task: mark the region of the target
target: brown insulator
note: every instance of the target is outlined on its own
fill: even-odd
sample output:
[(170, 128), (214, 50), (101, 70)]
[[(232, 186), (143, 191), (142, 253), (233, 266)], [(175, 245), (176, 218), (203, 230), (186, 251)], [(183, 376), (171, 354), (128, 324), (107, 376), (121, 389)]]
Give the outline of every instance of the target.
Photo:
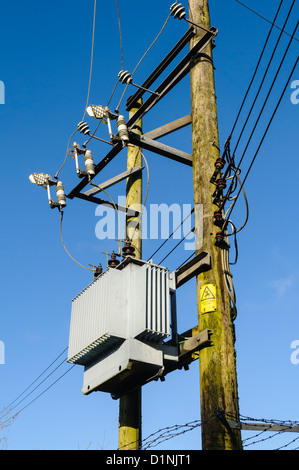
[(223, 216), (221, 211), (215, 211), (213, 217), (213, 221), (214, 225), (219, 226), (217, 227), (222, 227), (224, 222)]
[(216, 246), (222, 248), (223, 248), (227, 247), (227, 243), (226, 243), (224, 234), (222, 232), (218, 232), (217, 234), (216, 232), (215, 245)]
[(108, 266), (113, 268), (119, 265), (120, 261), (116, 259), (116, 256), (114, 250), (111, 255), (111, 259), (108, 262)]
[(99, 265), (96, 269), (94, 273), (94, 277), (96, 278), (101, 274), (102, 274), (103, 271), (102, 266), (100, 263)]
[(135, 257), (135, 248), (132, 244), (130, 240), (126, 240), (125, 245), (122, 250), (123, 252), (123, 257), (132, 256), (130, 257)]
[(215, 166), (218, 171), (219, 171), (224, 168), (225, 164), (225, 162), (220, 158), (218, 158), (215, 163)]
[(226, 182), (224, 178), (218, 178), (216, 182), (216, 185), (219, 190), (222, 190), (226, 188)]

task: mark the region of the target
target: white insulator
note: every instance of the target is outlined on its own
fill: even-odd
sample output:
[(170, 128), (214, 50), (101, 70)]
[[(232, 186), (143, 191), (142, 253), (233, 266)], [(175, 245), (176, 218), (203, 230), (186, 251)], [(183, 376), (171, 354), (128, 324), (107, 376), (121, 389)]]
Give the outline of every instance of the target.
[(117, 120), (117, 124), (119, 135), (119, 136), (123, 142), (127, 142), (129, 141), (129, 137), (128, 130), (124, 116), (120, 115), (119, 115)]
[(118, 76), (120, 80), (123, 84), (128, 84), (132, 82), (132, 75), (127, 71), (123, 71), (123, 70), (119, 72)]
[(185, 8), (181, 3), (175, 3), (170, 6), (171, 14), (174, 18), (178, 18), (180, 20), (186, 17), (186, 13)]
[(84, 157), (86, 171), (88, 175), (92, 176), (95, 175), (94, 163), (91, 151), (90, 150), (86, 150)]
[(56, 190), (58, 205), (59, 203), (60, 207), (65, 207), (66, 205), (66, 200), (64, 188), (63, 183), (60, 181), (58, 181), (56, 185)]
[(90, 129), (87, 123), (82, 121), (78, 124), (78, 127), (77, 125), (79, 131), (85, 135), (90, 133)]

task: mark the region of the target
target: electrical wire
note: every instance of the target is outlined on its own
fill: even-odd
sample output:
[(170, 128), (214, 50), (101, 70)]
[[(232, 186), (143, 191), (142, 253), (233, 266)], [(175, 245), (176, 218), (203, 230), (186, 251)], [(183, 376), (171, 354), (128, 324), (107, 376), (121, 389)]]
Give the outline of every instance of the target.
[(23, 398), (17, 403), (14, 407), (10, 408), (10, 412), (16, 408), (24, 401), (38, 388), (55, 372), (56, 372), (56, 370), (66, 363), (66, 359), (64, 359), (58, 366), (43, 379), (40, 383)]
[[(239, 162), (237, 167), (240, 167), (246, 153), (247, 149), (256, 129), (258, 123), (261, 117), (271, 93), (278, 76), (287, 54), (291, 44), (294, 36), (298, 27), (298, 21), (296, 26), (282, 58), (273, 80), (262, 107), (249, 138), (246, 145), (245, 149)], [(225, 203), (228, 199), (228, 196), (231, 194), (232, 182), (229, 189), (227, 192), (227, 194), (222, 202), (221, 207), (223, 207)], [(291, 10), (294, 5), (294, 0), (290, 9), (289, 14)], [(241, 190), (243, 190), (243, 183), (241, 186)], [(273, 58), (273, 53), (271, 59)], [(252, 111), (252, 107), (251, 109), (250, 113)], [(246, 122), (249, 120), (247, 118)], [(277, 48), (277, 43), (276, 46)], [(226, 172), (227, 173), (228, 169)]]
[[(275, 27), (280, 30), (282, 29), (277, 25), (272, 22), (257, 12), (246, 5), (240, 1), (238, 0), (233, 0), (238, 3), (253, 13), (261, 18)], [(285, 34), (289, 36), (291, 36), (291, 34), (285, 31), (284, 32)], [(293, 38), (297, 41), (299, 41), (296, 37)]]
[[(241, 138), (245, 129), (254, 107), (261, 90), (273, 59), (281, 39), (283, 31), (291, 14), (293, 8), (296, 0), (293, 0), (292, 4), (289, 10), (283, 26), (283, 29), (280, 34), (274, 48), (269, 61), (258, 90), (254, 100), (239, 136), (237, 143), (234, 150), (233, 154), (235, 154)], [(243, 154), (238, 166), (240, 166), (245, 154), (256, 126), (263, 111), (271, 92), (284, 61), (287, 53), (292, 42), (293, 38), (298, 26), (298, 22), (297, 25), (292, 35), (287, 48), (281, 61), (278, 69), (269, 91), (258, 119)]]
[(157, 264), (161, 265), (165, 260), (166, 259), (177, 249), (177, 248), (187, 237), (187, 236), (193, 232), (194, 232), (195, 228), (194, 227), (181, 239), (169, 253)]
[(277, 18), (283, 2), (283, 0), (281, 0), (281, 1), (278, 8), (273, 22), (264, 44), (263, 47), (262, 51), (259, 58), (253, 75), (249, 85), (246, 92), (243, 100), (239, 110), (230, 135), (231, 136), (232, 136), (240, 116), (240, 115), (245, 103), (255, 78), (262, 59), (264, 54), (274, 26), (274, 22), (275, 22)]
[(60, 230), (61, 240), (64, 248), (69, 257), (76, 263), (81, 267), (89, 271), (93, 271), (94, 272), (95, 270), (91, 268), (89, 268), (85, 266), (80, 263), (74, 258), (73, 257), (69, 252), (66, 247), (65, 244), (63, 236), (62, 229), (63, 217), (64, 213), (62, 210), (60, 220)]
[(154, 257), (157, 253), (170, 239), (174, 234), (183, 224), (194, 212), (194, 207), (190, 212), (185, 218), (173, 231), (168, 237), (156, 250), (149, 258), (148, 261)]
[(121, 70), (123, 70), (124, 66), (123, 46), (122, 36), (121, 27), (120, 17), (119, 4), (118, 0), (116, 0), (117, 13), (118, 19), (119, 32), (120, 38), (121, 57)]
[(269, 121), (265, 131), (260, 142), (251, 162), (251, 163), (243, 180), (241, 187), (234, 201), (227, 217), (225, 225), (227, 224), (227, 222), (230, 218), (232, 212), (234, 208), (239, 196), (251, 170), (254, 163), (262, 145), (268, 132), (272, 122), (276, 114), (285, 93), (288, 87), (289, 82), (296, 68), (298, 63), (299, 57), (297, 57), (287, 81), (282, 93), (275, 108)]
[(97, 0), (94, 0), (94, 4), (93, 23), (92, 40), (91, 55), (90, 68), (89, 79), (88, 90), (86, 103), (84, 112), (82, 120), (83, 122), (86, 114), (87, 105), (88, 107), (90, 93), (92, 76), (93, 68), (94, 47), (95, 37), (96, 17)]
[[(84, 120), (89, 100), (91, 85), (92, 76), (93, 68), (94, 46), (95, 35), (96, 17), (96, 8), (97, 0), (94, 0), (93, 26), (92, 38), (91, 57), (90, 66), (89, 79), (86, 103), (82, 119), (83, 122)], [(57, 179), (60, 172), (65, 165), (71, 148), (70, 146), (70, 142), (72, 138), (78, 130), (78, 128), (76, 128), (74, 132), (71, 135), (68, 141), (67, 148), (64, 160), (61, 166), (58, 170), (55, 175), (55, 179)]]
[[(141, 63), (157, 41), (164, 30), (171, 16), (171, 13), (170, 13), (167, 18), (158, 34), (145, 52), (141, 58), (138, 62), (133, 71), (131, 75), (133, 77), (134, 75)], [(119, 102), (116, 108), (117, 112), (119, 109), (126, 92), (129, 85), (130, 84), (127, 84), (122, 94)]]
[(17, 414), (19, 414), (29, 407), (32, 404), (43, 395), (57, 383), (76, 366), (75, 365), (74, 363), (69, 369), (60, 376), (51, 384), (30, 402), (26, 405), (20, 410), (19, 410)]
[(6, 411), (10, 411), (12, 405), (20, 398), (45, 374), (45, 372), (49, 370), (62, 355), (66, 352), (68, 348), (65, 348), (56, 358), (37, 378), (19, 395), (0, 413), (2, 413), (0, 417), (1, 420), (3, 416), (3, 415)]
[[(138, 220), (139, 218), (139, 223), (136, 223), (132, 236), (130, 237), (131, 241), (133, 241), (137, 227), (137, 226), (141, 224), (142, 220), (142, 218), (145, 207), (147, 201), (149, 188), (150, 180), (149, 166), (147, 160), (144, 155), (140, 148), (132, 144), (129, 144), (127, 145), (133, 148), (137, 148), (141, 155), (144, 160), (147, 170), (147, 185), (145, 197), (142, 205), (142, 209), (139, 213)], [(138, 254), (141, 255), (141, 253)]]

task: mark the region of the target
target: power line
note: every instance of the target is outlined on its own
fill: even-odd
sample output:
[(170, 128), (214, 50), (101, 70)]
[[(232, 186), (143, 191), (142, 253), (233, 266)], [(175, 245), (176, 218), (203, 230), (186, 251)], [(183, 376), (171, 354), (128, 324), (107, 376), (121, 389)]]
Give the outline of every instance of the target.
[(121, 56), (121, 68), (123, 71), (124, 65), (123, 46), (122, 35), (121, 26), (120, 17), (119, 4), (118, 0), (116, 0), (117, 13), (118, 19), (119, 32), (120, 38)]
[[(258, 90), (245, 122), (239, 137), (235, 148), (233, 154), (235, 154), (240, 141), (251, 114), (263, 85), (271, 64), (278, 46), (281, 39), (283, 30), (282, 30), (276, 43), (270, 59), (267, 66)], [(294, 37), (294, 35), (297, 29), (298, 23), (297, 23), (296, 27), (292, 35), (287, 48), (271, 86), (261, 112), (260, 116), (262, 112), (268, 99), (276, 80), (281, 67), (288, 51)], [(296, 0), (293, 0), (292, 4), (290, 8), (284, 24), (283, 29), (284, 29), (290, 16)], [(243, 159), (245, 153), (250, 142), (252, 135), (251, 135), (242, 157), (240, 161), (238, 166), (240, 166)], [(255, 127), (253, 131), (254, 133)]]
[(2, 418), (4, 413), (9, 410), (10, 410), (11, 405), (12, 405), (20, 398), (45, 374), (55, 363), (67, 350), (69, 348), (65, 348), (56, 358), (37, 378), (19, 395), (2, 411), (2, 416), (1, 414), (0, 419)]
[(184, 219), (173, 231), (168, 237), (156, 250), (149, 258), (148, 261), (152, 258), (153, 258), (155, 254), (157, 254), (160, 250), (170, 239), (189, 217), (193, 214), (194, 210), (194, 207), (190, 212)]
[(290, 80), (295, 70), (298, 63), (299, 58), (298, 56), (290, 74), (287, 81), (282, 93), (277, 104), (268, 124), (266, 129), (261, 140), (248, 169), (244, 179), (242, 183), (242, 185), (233, 203), (228, 215), (226, 219), (226, 224), (230, 217), (235, 205), (250, 172), (261, 147), (266, 136), (277, 111), (284, 95), (288, 86)]
[[(42, 380), (36, 387), (32, 390), (21, 400), (13, 407), (9, 409), (9, 413), (16, 408), (23, 402), (35, 391), (51, 376), (63, 365), (66, 363), (66, 357), (59, 365)], [(18, 413), (28, 406), (27, 404), (25, 407), (21, 409)], [(44, 393), (43, 391), (37, 398)], [(24, 394), (26, 392), (23, 392), (20, 396)], [(52, 386), (51, 384), (51, 386), (46, 389), (46, 390)], [(55, 383), (58, 381), (56, 380), (54, 383)], [(35, 401), (35, 399), (31, 401)], [(65, 374), (61, 375), (64, 376)], [(29, 405), (31, 403), (30, 401)]]
[(234, 124), (230, 135), (232, 136), (233, 133), (239, 118), (244, 105), (246, 101), (248, 95), (253, 83), (259, 67), (263, 56), (270, 37), (274, 26), (274, 23), (278, 15), (283, 2), (283, 0), (281, 0), (281, 1), (275, 16), (274, 21), (271, 26), (270, 30), (268, 34), (261, 53), (257, 64), (252, 78), (250, 83), (248, 87), (241, 105)]
[(22, 412), (43, 395), (57, 383), (76, 366), (75, 365), (74, 363), (70, 368), (59, 377), (36, 397), (30, 402), (20, 410), (19, 410), (18, 414)]
[[(233, 0), (235, 1), (250, 11), (264, 20), (272, 25), (276, 28), (280, 30), (282, 29), (277, 25), (273, 23), (276, 21), (272, 22), (254, 10), (238, 0)], [(285, 34), (289, 36), (291, 36), (291, 34), (285, 31), (284, 32)], [(297, 41), (299, 41), (296, 37), (293, 38)]]
[(88, 90), (86, 104), (82, 120), (83, 121), (85, 117), (86, 113), (86, 109), (88, 105), (89, 101), (90, 92), (92, 75), (93, 67), (94, 46), (95, 36), (96, 16), (96, 14), (97, 0), (94, 0), (94, 6), (93, 25), (92, 38), (91, 57), (90, 68), (89, 79)]
[[(298, 27), (298, 21), (282, 58), (273, 80), (262, 107), (249, 138), (246, 145), (241, 158), (237, 166), (240, 167), (246, 153), (247, 149), (256, 129), (258, 123), (264, 110), (273, 88), (290, 47), (295, 34)], [(232, 191), (233, 181), (232, 182), (223, 201), (222, 202), (221, 207), (223, 207), (228, 198), (231, 194)], [(279, 41), (281, 37), (281, 34), (275, 46), (274, 51), (271, 56), (270, 61), (271, 62)], [(294, 0), (288, 14), (285, 24), (288, 19), (295, 2)], [(247, 124), (248, 120), (253, 108), (252, 105), (249, 115), (246, 120), (245, 125)], [(255, 105), (256, 100), (261, 88), (261, 85), (255, 98), (254, 103)], [(266, 72), (267, 73), (270, 64), (269, 62)], [(265, 77), (265, 73), (262, 81), (262, 85)], [(242, 189), (242, 185), (239, 192), (240, 195)], [(235, 199), (233, 206), (234, 206), (236, 201)], [(243, 131), (245, 126), (243, 126), (242, 133)], [(227, 174), (228, 169), (225, 173)], [(240, 196), (238, 195), (236, 199)], [(238, 141), (239, 143), (240, 137)]]

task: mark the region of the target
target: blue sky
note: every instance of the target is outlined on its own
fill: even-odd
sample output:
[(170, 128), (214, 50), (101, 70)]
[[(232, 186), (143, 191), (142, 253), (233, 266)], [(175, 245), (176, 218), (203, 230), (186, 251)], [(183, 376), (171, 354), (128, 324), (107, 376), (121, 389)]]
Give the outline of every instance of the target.
[[(5, 345), (5, 364), (0, 365), (1, 388), (0, 411), (12, 403), (12, 414), (21, 410), (71, 367), (64, 364), (33, 392), (25, 398), (63, 359), (64, 355), (18, 400), (14, 401), (67, 347), (72, 298), (92, 280), (92, 274), (72, 261), (65, 252), (60, 239), (58, 211), (49, 209), (45, 191), (30, 184), (28, 177), (32, 172), (45, 172), (54, 175), (64, 160), (68, 141), (84, 113), (89, 79), (93, 14), (93, 1), (33, 2), (4, 2), (1, 8), (1, 55), (0, 80), (5, 84), (5, 104), (0, 104), (2, 169), (1, 174), (1, 208), (2, 218), (1, 245), (1, 298), (0, 339)], [(298, 211), (297, 207), (298, 123), (299, 104), (293, 104), (291, 83), (299, 78), (297, 67), (246, 183), (246, 191), (250, 207), (250, 220), (238, 237), (239, 261), (232, 269), (237, 297), (236, 343), (240, 408), (241, 414), (252, 418), (298, 420), (298, 384), (299, 364), (291, 363), (291, 343), (299, 339), (298, 300)], [(118, 403), (107, 394), (95, 393), (87, 397), (82, 394), (83, 369), (78, 365), (19, 414), (8, 430), (7, 449), (116, 449), (118, 444)], [(219, 29), (214, 56), (220, 139), (222, 148), (230, 132), (271, 25), (233, 0), (210, 0), (211, 24)], [(143, 438), (167, 426), (180, 425), (200, 419), (198, 363), (193, 363), (189, 371), (177, 371), (167, 376), (164, 383), (151, 383), (143, 388)], [(104, 104), (108, 102), (121, 67), (121, 53), (117, 17), (116, 2), (98, 2), (96, 20), (93, 70), (89, 104)], [(145, 6), (135, 0), (119, 0), (123, 42), (124, 68), (132, 71), (165, 22), (172, 2), (155, 0)], [(98, 220), (95, 205), (75, 199), (66, 203), (63, 230), (65, 243), (73, 257), (85, 266), (100, 262), (105, 266), (105, 251), (119, 249), (116, 241), (98, 239), (95, 230)], [(150, 173), (148, 204), (193, 204), (192, 169), (145, 151)], [(143, 119), (144, 133), (190, 113), (190, 90), (188, 76), (153, 110)], [(294, 40), (247, 152), (242, 169), (245, 174), (298, 55), (298, 41)], [(159, 39), (136, 72), (133, 80), (140, 85), (187, 29), (187, 24), (171, 18)], [(189, 282), (178, 291), (178, 322), (182, 331), (195, 326), (197, 319), (194, 281)], [(289, 36), (284, 34), (236, 157), (238, 162), (289, 40)], [(200, 426), (191, 431), (160, 444), (155, 449), (200, 449)], [(280, 31), (275, 28), (264, 60), (236, 130), (238, 136)], [(191, 129), (187, 128), (163, 139), (169, 145), (191, 153)], [(125, 170), (127, 154), (124, 150), (97, 178), (98, 184)], [(246, 4), (269, 20), (273, 19), (279, 2), (248, 0)], [(298, 435), (286, 433), (248, 447), (248, 449), (272, 449), (285, 445)], [(77, 184), (74, 161), (69, 157), (60, 175), (67, 193)], [(163, 263), (172, 271), (188, 257), (182, 245)], [(90, 147), (97, 163), (107, 152), (107, 145), (94, 140)], [(240, 197), (233, 213), (233, 220), (238, 227), (245, 217), (244, 203)], [(144, 240), (143, 257), (148, 260), (162, 240)], [(292, 33), (299, 16), (296, 3), (285, 30)], [(285, 0), (277, 22), (282, 27), (291, 4), (291, 0)], [(153, 261), (159, 262), (177, 242), (170, 240)], [(121, 184), (108, 191), (112, 198), (125, 195), (125, 185)], [(119, 102), (124, 86), (119, 84), (110, 106), (113, 111)], [(106, 140), (108, 130), (103, 126), (97, 134)], [(127, 116), (124, 100), (119, 110)], [(76, 134), (76, 141), (83, 143), (83, 136)], [(95, 123), (87, 116), (91, 129)], [(254, 434), (243, 433), (244, 440)]]

